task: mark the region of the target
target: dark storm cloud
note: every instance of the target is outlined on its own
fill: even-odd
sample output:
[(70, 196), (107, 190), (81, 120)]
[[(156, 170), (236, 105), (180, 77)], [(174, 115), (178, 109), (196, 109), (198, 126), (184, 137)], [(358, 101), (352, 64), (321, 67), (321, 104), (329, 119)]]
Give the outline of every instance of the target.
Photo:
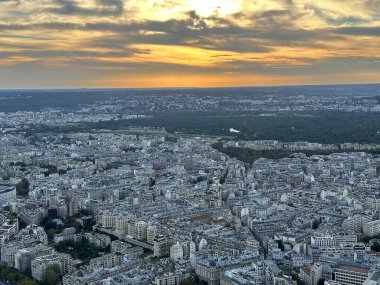
[(346, 27), (333, 30), (334, 33), (345, 35), (356, 36), (365, 36), (380, 37), (380, 27), (362, 27), (358, 26), (360, 27)]
[(80, 5), (80, 1), (74, 0), (54, 0), (58, 7), (53, 7), (46, 9), (47, 12), (55, 14), (68, 15), (91, 16), (97, 15), (102, 16), (114, 16), (121, 15), (124, 10), (124, 2), (121, 0), (96, 0), (95, 7), (91, 8), (83, 7)]
[[(69, 50), (50, 50), (41, 48), (37, 48), (32, 46), (26, 47), (20, 51), (0, 51), (0, 58), (13, 57), (23, 56), (28, 57), (39, 59), (50, 59), (57, 58), (72, 59), (75, 61), (79, 58), (97, 58), (101, 57), (108, 58), (120, 58), (127, 57), (138, 54), (142, 54), (147, 51), (130, 48), (129, 49), (125, 48), (122, 50), (116, 51), (109, 51), (101, 52), (103, 51)], [(0, 48), (4, 46), (4, 45), (0, 43)]]
[[(193, 11), (187, 12), (187, 18), (182, 20), (176, 20), (160, 21), (148, 20), (140, 22), (125, 23), (97, 22), (80, 24), (69, 22), (50, 22), (27, 25), (18, 24), (12, 25), (0, 24), (0, 31), (39, 29), (66, 31), (78, 30), (83, 31), (111, 32), (113, 35), (106, 35), (83, 41), (84, 46), (102, 47), (112, 49), (125, 49), (127, 45), (136, 44), (177, 45), (192, 46), (210, 49), (240, 52), (269, 52), (276, 46), (286, 45), (291, 46), (317, 46), (316, 41), (330, 41), (342, 39), (346, 35), (354, 36), (363, 35), (380, 36), (380, 28), (355, 27), (313, 30), (305, 30), (297, 28), (290, 24), (282, 26), (279, 18), (287, 18), (286, 11), (268, 11), (255, 18), (255, 27), (244, 27), (236, 25), (232, 21), (215, 16), (208, 18), (202, 18)], [(215, 24), (209, 27), (206, 22), (211, 20)], [(218, 21), (224, 22), (223, 26), (215, 25)], [(272, 27), (267, 23), (273, 20)]]

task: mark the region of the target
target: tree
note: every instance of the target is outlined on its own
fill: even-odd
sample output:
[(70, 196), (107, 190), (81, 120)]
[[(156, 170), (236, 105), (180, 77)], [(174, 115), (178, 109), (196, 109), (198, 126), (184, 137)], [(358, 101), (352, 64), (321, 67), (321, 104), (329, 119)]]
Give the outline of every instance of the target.
[(38, 284), (34, 281), (29, 279), (24, 279), (18, 284), (21, 285), (36, 285)]
[(58, 170), (56, 166), (54, 165), (48, 165), (50, 164), (41, 166), (41, 168), (47, 168), (48, 170), (44, 172), (43, 172), (45, 176), (46, 177), (47, 177), (51, 174), (58, 173)]
[(380, 252), (380, 243), (379, 242), (375, 242), (371, 248), (373, 250), (377, 252)]
[(3, 264), (0, 264), (0, 278), (9, 281), (10, 284), (29, 285), (37, 285), (37, 283), (26, 276), (20, 273), (20, 272), (13, 268), (11, 268)]
[(284, 245), (282, 240), (278, 240), (278, 242), (277, 240), (278, 246), (281, 250), (282, 251), (284, 251), (285, 250)]
[(153, 178), (149, 178), (149, 188), (153, 187), (156, 183), (156, 180)]
[(305, 282), (304, 281), (300, 279), (299, 275), (295, 273), (293, 273), (292, 276), (292, 280), (295, 280), (297, 284), (298, 285), (305, 285)]
[(364, 236), (362, 239), (362, 240), (364, 243), (368, 243), (371, 239), (371, 237), (369, 236)]
[(17, 185), (16, 183), (16, 191), (17, 195), (23, 196), (27, 196), (29, 191), (29, 188), (30, 184), (27, 178), (24, 177)]
[(5, 181), (8, 181), (10, 179), (10, 175), (8, 174), (4, 175), (3, 175), (2, 179)]
[(325, 279), (324, 278), (320, 278), (317, 283), (317, 285), (324, 285)]
[(28, 224), (24, 221), (23, 222), (20, 218), (19, 220), (19, 228), (20, 230), (26, 228)]
[(209, 284), (205, 281), (200, 279), (198, 275), (195, 275), (193, 279), (191, 284), (198, 285), (206, 285)]
[(56, 285), (60, 280), (60, 275), (61, 271), (59, 266), (56, 264), (54, 264), (47, 267), (44, 274), (43, 273), (42, 283), (48, 285)]

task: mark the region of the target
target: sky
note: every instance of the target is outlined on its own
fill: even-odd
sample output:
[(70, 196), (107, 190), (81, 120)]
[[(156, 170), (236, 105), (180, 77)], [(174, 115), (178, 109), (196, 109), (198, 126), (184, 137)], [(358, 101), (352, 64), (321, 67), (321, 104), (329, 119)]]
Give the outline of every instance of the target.
[(0, 0), (0, 88), (25, 88), (176, 87), (288, 85), (343, 83), (369, 83), (380, 82), (380, 0), (155, 0)]

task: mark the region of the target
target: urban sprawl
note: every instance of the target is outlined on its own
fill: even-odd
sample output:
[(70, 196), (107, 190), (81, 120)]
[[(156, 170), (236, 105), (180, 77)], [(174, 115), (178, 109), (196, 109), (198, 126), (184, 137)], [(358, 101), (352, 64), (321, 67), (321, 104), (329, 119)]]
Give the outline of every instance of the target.
[[(159, 285), (180, 284), (241, 285), (249, 284), (272, 285), (330, 285), (373, 285), (380, 284), (380, 156), (366, 151), (380, 149), (378, 144), (359, 144), (352, 142), (337, 145), (302, 142), (256, 141), (223, 141), (225, 147), (241, 147), (257, 150), (274, 150), (283, 149), (294, 151), (289, 157), (278, 159), (259, 158), (250, 165), (228, 156), (211, 146), (219, 141), (215, 137), (179, 136), (169, 139), (165, 130), (151, 129), (131, 129), (127, 132), (104, 130), (89, 132), (45, 133), (25, 134), (21, 132), (35, 123), (57, 125), (113, 119), (118, 117), (105, 111), (101, 118), (93, 112), (67, 113), (46, 110), (41, 112), (0, 113), (2, 133), (0, 140), (0, 238), (1, 246), (0, 283), (9, 279), (16, 284), (90, 284), (155, 284)], [(307, 156), (302, 150), (330, 150), (332, 154)], [(4, 274), (5, 270), (13, 273), (12, 279)], [(371, 111), (377, 111), (378, 104)]]

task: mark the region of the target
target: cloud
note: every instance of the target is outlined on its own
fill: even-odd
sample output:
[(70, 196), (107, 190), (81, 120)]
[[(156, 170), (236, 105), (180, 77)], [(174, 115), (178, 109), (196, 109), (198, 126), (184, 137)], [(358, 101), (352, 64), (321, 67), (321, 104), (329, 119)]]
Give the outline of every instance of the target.
[[(377, 62), (380, 57), (378, 50), (380, 43), (380, 3), (374, 0), (351, 0), (349, 6), (338, 0), (206, 0), (76, 0), (0, 0), (0, 56), (7, 66), (25, 64), (34, 65), (42, 71), (46, 66), (79, 70), (99, 70), (103, 67), (108, 78), (123, 70), (127, 72), (134, 70), (143, 77), (146, 73), (164, 70), (168, 73), (191, 72), (210, 75), (223, 74), (288, 74), (301, 75), (305, 70), (323, 75), (323, 69), (333, 69), (327, 63), (344, 62), (346, 67), (359, 62)], [(377, 64), (360, 64), (360, 68), (376, 72)]]
[(124, 2), (121, 0), (97, 0), (93, 2), (91, 6), (82, 6), (81, 1), (75, 0), (54, 0), (56, 6), (54, 7), (48, 8), (44, 11), (55, 14), (67, 15), (88, 16), (115, 16), (122, 15), (124, 10)]
[(340, 34), (354, 36), (363, 36), (380, 37), (380, 26), (370, 27), (361, 26), (359, 26), (354, 27), (346, 27), (333, 30), (332, 31), (337, 34)]

